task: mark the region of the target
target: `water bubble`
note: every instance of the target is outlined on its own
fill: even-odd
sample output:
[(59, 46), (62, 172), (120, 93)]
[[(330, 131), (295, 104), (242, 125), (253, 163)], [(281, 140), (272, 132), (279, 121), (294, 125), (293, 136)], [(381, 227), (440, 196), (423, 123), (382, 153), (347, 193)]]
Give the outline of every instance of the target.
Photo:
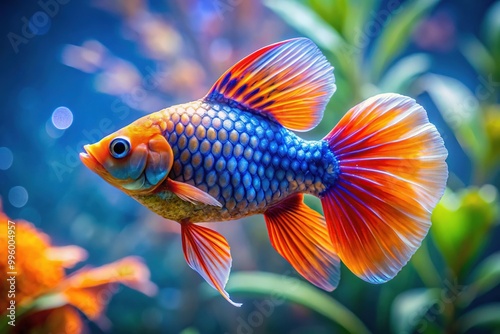
[(71, 111), (66, 107), (61, 106), (55, 109), (52, 114), (52, 123), (57, 129), (64, 130), (70, 127), (73, 121), (73, 115)]
[(8, 199), (12, 206), (19, 208), (23, 207), (27, 202), (28, 200), (28, 194), (27, 190), (23, 187), (21, 186), (16, 186), (12, 188), (11, 188), (8, 194)]
[(95, 232), (95, 226), (94, 222), (95, 220), (92, 216), (85, 214), (81, 214), (71, 223), (71, 234), (73, 238), (79, 242), (85, 242), (92, 238)]
[(493, 203), (495, 200), (497, 196), (497, 189), (492, 185), (488, 184), (483, 186), (479, 189), (479, 195), (488, 203)]
[(459, 197), (456, 194), (451, 191), (445, 191), (445, 193), (441, 201), (441, 204), (449, 210), (451, 211), (455, 211), (459, 209), (461, 204)]
[(0, 170), (6, 170), (10, 168), (13, 162), (13, 155), (10, 149), (6, 147), (0, 147)]

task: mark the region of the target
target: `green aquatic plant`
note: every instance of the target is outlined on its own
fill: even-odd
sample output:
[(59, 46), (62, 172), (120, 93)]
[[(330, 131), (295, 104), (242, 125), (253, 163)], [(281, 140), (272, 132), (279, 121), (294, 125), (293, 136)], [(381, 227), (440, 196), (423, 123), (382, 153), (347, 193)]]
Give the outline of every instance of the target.
[[(266, 0), (264, 4), (274, 11), (296, 30), (310, 38), (325, 51), (334, 65), (337, 84), (340, 88), (335, 95), (335, 106), (331, 106), (335, 111), (344, 112), (349, 107), (374, 94), (385, 92), (395, 92), (404, 94), (414, 80), (429, 69), (430, 59), (428, 55), (420, 53), (410, 55), (395, 61), (407, 45), (413, 31), (424, 15), (437, 4), (439, 0), (407, 1), (402, 6), (399, 0), (388, 1), (382, 8), (380, 1), (354, 1), (338, 0), (330, 1), (312, 0), (302, 1)], [(369, 48), (371, 39), (374, 47)]]
[(365, 334), (370, 332), (360, 319), (353, 313), (335, 299), (330, 297), (328, 294), (297, 278), (268, 273), (258, 272), (239, 272), (232, 276), (227, 288), (232, 293), (236, 293), (256, 295), (265, 297), (270, 295), (270, 290), (272, 298), (269, 303), (279, 304), (285, 301), (296, 303), (320, 314), (337, 324), (348, 332), (353, 333)]
[[(453, 78), (428, 73), (420, 79), (419, 86), (425, 88), (464, 152), (472, 162), (471, 180), (461, 180), (452, 170), (449, 185), (452, 189), (448, 189), (433, 213), (431, 234), (436, 248), (444, 264), (439, 281), (423, 279), (430, 272), (437, 273), (436, 262), (426, 256), (416, 258), (421, 261), (416, 268), (428, 288), (407, 291), (393, 304), (393, 312), (401, 318), (404, 305), (419, 309), (417, 320), (408, 319), (393, 325), (395, 329), (402, 330), (437, 331), (444, 328), (448, 332), (466, 332), (478, 327), (500, 328), (500, 305), (496, 303), (482, 304), (478, 299), (500, 285), (500, 251), (487, 255), (486, 250), (491, 243), (491, 236), (499, 221), (498, 190), (495, 184), (500, 160), (500, 107), (498, 103), (500, 81), (500, 1), (489, 8), (482, 27), (482, 40), (470, 35), (459, 40), (459, 48), (477, 73), (478, 85), (473, 89)], [(464, 188), (469, 182), (473, 185)]]
[[(366, 326), (361, 319), (340, 302), (330, 296), (325, 292), (295, 277), (291, 276), (289, 272), (281, 275), (256, 271), (254, 272), (238, 272), (233, 275), (226, 288), (228, 292), (244, 296), (261, 297), (263, 301), (253, 303), (260, 318), (271, 317), (278, 306), (286, 302), (300, 305), (307, 308), (312, 311), (323, 316), (334, 324), (338, 325), (339, 329), (349, 333), (367, 334), (372, 332)], [(244, 326), (253, 330), (252, 327), (258, 327), (263, 324), (261, 322), (255, 323), (249, 314), (249, 321), (243, 322)], [(212, 298), (216, 296), (214, 292), (202, 285), (201, 289), (208, 298)]]
[[(433, 243), (441, 257), (432, 259), (419, 251), (413, 263), (427, 288), (415, 288), (404, 291), (395, 299), (392, 308), (392, 325), (395, 332), (438, 332), (444, 330), (449, 333), (464, 332), (473, 327), (483, 325), (500, 325), (498, 321), (491, 321), (490, 312), (500, 312), (499, 304), (490, 304), (470, 309), (471, 303), (480, 296), (485, 294), (500, 284), (500, 251), (485, 257), (484, 250), (489, 243), (492, 229), (497, 225), (499, 216), (498, 197), (496, 188), (490, 184), (479, 188), (474, 186), (454, 192), (448, 189), (433, 213), (431, 235)], [(444, 261), (444, 266), (439, 271), (436, 267), (437, 261)], [(428, 279), (429, 273), (434, 273), (433, 279)], [(479, 313), (480, 309), (484, 309), (484, 313)]]
[(477, 73), (477, 85), (471, 89), (461, 82), (453, 78), (435, 75), (427, 75), (423, 77), (420, 86), (424, 88), (431, 96), (442, 116), (454, 133), (462, 148), (473, 164), (472, 184), (481, 185), (492, 180), (498, 170), (500, 159), (500, 105), (498, 104), (500, 96), (500, 0), (489, 8), (481, 27), (481, 39), (469, 34), (459, 40), (459, 48), (465, 57)]

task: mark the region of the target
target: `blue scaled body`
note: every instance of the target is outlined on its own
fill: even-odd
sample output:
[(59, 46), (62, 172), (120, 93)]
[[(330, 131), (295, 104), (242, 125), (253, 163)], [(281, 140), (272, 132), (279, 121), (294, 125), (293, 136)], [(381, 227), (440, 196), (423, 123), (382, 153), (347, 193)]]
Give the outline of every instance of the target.
[[(218, 220), (228, 220), (263, 212), (270, 206), (295, 193), (307, 193), (318, 196), (335, 182), (337, 165), (333, 154), (325, 141), (305, 141), (267, 116), (234, 105), (196, 101), (190, 103), (171, 107), (162, 111), (168, 121), (164, 135), (173, 149), (174, 163), (169, 176), (174, 180), (190, 184), (210, 194), (222, 204), (222, 208), (205, 207), (203, 211), (217, 210)], [(173, 199), (165, 192), (158, 195), (168, 199)], [(175, 210), (170, 210), (175, 219), (179, 219)], [(197, 220), (190, 215), (190, 221)]]

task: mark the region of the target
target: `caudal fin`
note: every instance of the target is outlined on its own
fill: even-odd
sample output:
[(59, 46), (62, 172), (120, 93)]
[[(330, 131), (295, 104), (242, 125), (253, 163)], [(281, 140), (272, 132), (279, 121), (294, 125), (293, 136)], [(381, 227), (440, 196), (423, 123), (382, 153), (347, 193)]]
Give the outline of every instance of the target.
[(347, 267), (360, 278), (372, 283), (381, 283), (392, 279), (408, 261), (420, 245), (431, 225), (430, 218), (432, 211), (443, 194), (448, 174), (445, 161), (447, 154), (443, 141), (435, 127), (428, 120), (425, 110), (411, 98), (395, 94), (381, 94), (368, 99), (349, 110), (334, 129), (325, 137), (339, 164), (338, 180), (322, 195), (321, 199), (330, 236), (335, 250)]

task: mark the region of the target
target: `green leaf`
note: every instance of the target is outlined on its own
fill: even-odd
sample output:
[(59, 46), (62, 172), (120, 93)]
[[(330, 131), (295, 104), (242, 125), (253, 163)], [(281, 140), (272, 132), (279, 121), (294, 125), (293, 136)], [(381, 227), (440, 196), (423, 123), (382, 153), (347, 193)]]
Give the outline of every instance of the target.
[[(437, 4), (440, 0), (408, 0), (400, 8), (380, 8), (374, 21), (374, 24), (378, 23), (381, 27), (382, 31), (379, 37), (375, 42), (371, 68), (373, 82), (377, 82), (388, 65), (407, 44), (410, 39), (410, 36), (420, 19)], [(378, 22), (382, 22), (388, 14), (388, 19), (383, 23)], [(392, 5), (392, 2), (387, 3)]]
[(469, 89), (456, 79), (432, 74), (428, 74), (423, 77), (419, 81), (420, 86), (428, 92), (444, 119), (452, 130), (463, 149), (476, 164), (482, 163), (486, 160), (489, 149), (484, 122), (480, 108), (479, 102)]
[[(303, 306), (324, 316), (352, 333), (371, 333), (359, 318), (353, 313), (340, 303), (323, 292), (309, 284), (290, 276), (259, 272), (238, 272), (232, 275), (226, 288), (230, 294), (249, 294), (253, 296), (258, 295), (266, 297), (268, 302), (272, 304), (273, 308), (282, 304), (285, 300), (296, 303)], [(215, 295), (214, 290), (210, 289), (212, 295)]]
[(457, 328), (460, 328), (461, 332), (465, 333), (472, 328), (477, 327), (487, 327), (491, 328), (500, 329), (500, 303), (493, 303), (477, 307), (466, 314), (459, 319), (457, 323)]
[(408, 91), (409, 87), (414, 80), (429, 70), (431, 63), (430, 57), (426, 54), (418, 53), (403, 58), (393, 65), (386, 73), (380, 81), (379, 86), (381, 92), (395, 92), (403, 94)]
[(285, 0), (265, 0), (264, 4), (279, 15), (282, 18), (291, 26), (310, 38), (322, 48), (335, 52), (335, 50), (346, 48), (345, 41), (338, 31), (327, 23), (321, 17), (308, 7), (295, 0), (283, 1)]
[(430, 289), (422, 288), (420, 289), (414, 289), (406, 291), (397, 296), (394, 301), (391, 308), (391, 314), (392, 328), (394, 333), (411, 333), (416, 329), (421, 330), (425, 330), (428, 325), (422, 318), (438, 299), (440, 294), (441, 289)]
[(474, 289), (477, 296), (481, 295), (489, 291), (500, 284), (500, 252), (496, 252), (485, 259), (479, 264), (471, 275), (473, 282), (470, 288)]
[(471, 187), (463, 190), (457, 193), (452, 192), (450, 189), (446, 189), (445, 194), (434, 210), (432, 217), (432, 221), (431, 234), (436, 245), (449, 267), (455, 275), (459, 276), (465, 274), (470, 266), (487, 243), (490, 232), (498, 218), (497, 189), (491, 185), (486, 185), (481, 188)]
[[(484, 120), (485, 118), (487, 136), (490, 144), (490, 151), (488, 155), (488, 160), (483, 169), (486, 172), (495, 169), (500, 161), (500, 104), (492, 104), (484, 107)], [(490, 173), (493, 174), (489, 177), (494, 177), (494, 173)]]
[(367, 19), (369, 15), (375, 8), (380, 2), (379, 0), (352, 0), (348, 1), (349, 7), (346, 14), (347, 16), (344, 25), (344, 37), (351, 45), (355, 45), (360, 42), (360, 38), (367, 24)]
[(469, 35), (460, 40), (458, 45), (461, 52), (468, 61), (474, 68), (477, 72), (483, 75), (487, 75), (492, 72), (495, 68), (495, 61), (492, 55), (488, 49), (483, 45), (479, 39), (472, 35)]
[(308, 0), (307, 2), (309, 5), (315, 12), (319, 16), (332, 27), (342, 35), (343, 34), (344, 22), (346, 20), (348, 7), (348, 0)]
[(489, 48), (493, 54), (496, 59), (500, 58), (500, 1), (498, 1), (491, 6), (486, 15), (483, 24), (482, 30)]
[(326, 22), (310, 8), (298, 1), (294, 0), (265, 0), (264, 4), (280, 16), (286, 22), (295, 29), (315, 42), (321, 48), (328, 51), (335, 58), (333, 64), (337, 71), (340, 71), (347, 80), (349, 80), (349, 85), (352, 91), (355, 100), (359, 95), (357, 92), (360, 87), (358, 70), (359, 66), (359, 61), (361, 54), (359, 49), (351, 45), (349, 45), (337, 30)]
[(423, 241), (420, 247), (412, 257), (411, 259), (411, 263), (422, 281), (427, 287), (435, 287), (441, 285), (441, 278), (435, 266), (429, 253), (428, 244), (428, 240), (426, 237)]

